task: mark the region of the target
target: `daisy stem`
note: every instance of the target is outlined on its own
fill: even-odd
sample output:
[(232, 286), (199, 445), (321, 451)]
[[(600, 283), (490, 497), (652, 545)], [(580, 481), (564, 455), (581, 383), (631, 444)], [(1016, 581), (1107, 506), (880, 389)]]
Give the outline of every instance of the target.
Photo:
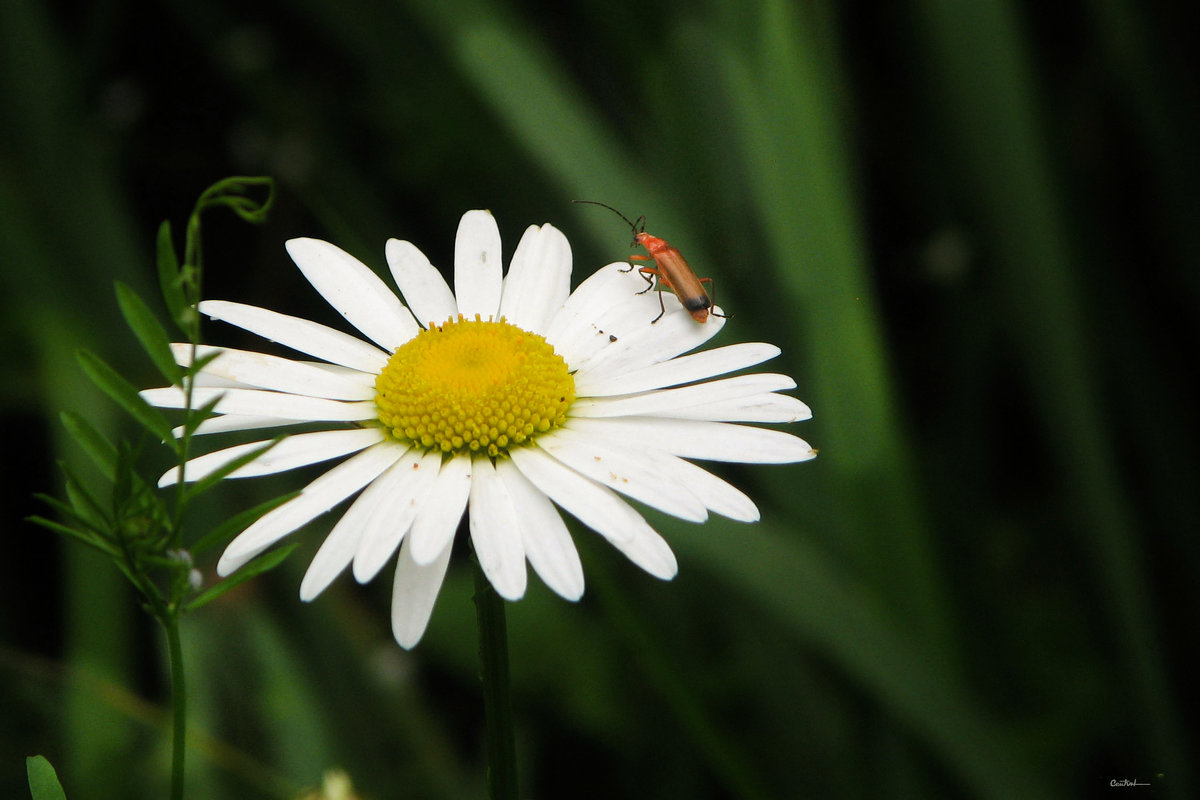
[(490, 800), (517, 800), (518, 792), (515, 741), (510, 690), (507, 636), (504, 600), (496, 594), (476, 558), (471, 558), (474, 565), (475, 601), (477, 614), (486, 730), (488, 768), (487, 777)]

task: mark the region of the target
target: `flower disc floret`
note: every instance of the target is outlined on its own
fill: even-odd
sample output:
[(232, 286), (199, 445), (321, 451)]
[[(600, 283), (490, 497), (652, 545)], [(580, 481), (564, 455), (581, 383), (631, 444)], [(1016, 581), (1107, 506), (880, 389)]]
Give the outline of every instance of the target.
[(460, 318), (426, 329), (397, 349), (376, 380), (376, 402), (381, 422), (397, 440), (444, 452), (482, 452), (494, 457), (562, 424), (575, 397), (574, 380), (565, 362), (541, 336), (518, 328), (504, 321), (469, 320)]

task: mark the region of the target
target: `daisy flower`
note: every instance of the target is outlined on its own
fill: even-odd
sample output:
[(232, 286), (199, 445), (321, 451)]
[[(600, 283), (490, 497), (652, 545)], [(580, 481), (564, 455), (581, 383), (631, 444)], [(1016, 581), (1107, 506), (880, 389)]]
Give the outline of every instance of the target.
[[(812, 416), (803, 402), (779, 392), (796, 388), (790, 377), (773, 373), (712, 379), (766, 361), (781, 351), (768, 343), (737, 344), (686, 355), (722, 330), (722, 317), (699, 325), (668, 293), (666, 314), (655, 323), (660, 301), (628, 263), (608, 264), (570, 292), (572, 254), (566, 237), (550, 224), (526, 229), (503, 276), (499, 231), (489, 211), (470, 211), (460, 220), (454, 252), (454, 291), (413, 243), (389, 239), (386, 259), (406, 304), (366, 265), (328, 242), (292, 239), (286, 249), (309, 282), (366, 340), (311, 321), (244, 304), (213, 300), (200, 303), (199, 311), (319, 360), (299, 360), (227, 348), (199, 347), (198, 356), (218, 355), (198, 375), (193, 404), (216, 401), (215, 416), (203, 422), (196, 434), (259, 430), (316, 422), (329, 429), (294, 433), (229, 477), (252, 477), (344, 458), (289, 500), (261, 517), (227, 545), (217, 571), (227, 576), (288, 535), (353, 497), (312, 560), (299, 590), (303, 601), (315, 599), (348, 566), (359, 583), (369, 581), (390, 561), (395, 561), (391, 627), (400, 646), (413, 647), (423, 634), (446, 571), (458, 522), (468, 512), (470, 540), (483, 571), (500, 596), (515, 601), (526, 591), (526, 560), (551, 590), (571, 601), (584, 593), (583, 569), (560, 508), (605, 538), (641, 568), (660, 579), (672, 579), (678, 567), (670, 547), (625, 498), (699, 524), (712, 512), (738, 521), (756, 521), (760, 513), (746, 494), (686, 459), (763, 463), (803, 462), (816, 454), (805, 441), (784, 432), (733, 423), (798, 421)], [(185, 481), (196, 481), (274, 437), (195, 456), (186, 466)], [(181, 409), (186, 397), (178, 386), (143, 391), (152, 405)], [(173, 345), (179, 363), (188, 365), (191, 346)], [(160, 487), (175, 483), (178, 469), (162, 476)]]

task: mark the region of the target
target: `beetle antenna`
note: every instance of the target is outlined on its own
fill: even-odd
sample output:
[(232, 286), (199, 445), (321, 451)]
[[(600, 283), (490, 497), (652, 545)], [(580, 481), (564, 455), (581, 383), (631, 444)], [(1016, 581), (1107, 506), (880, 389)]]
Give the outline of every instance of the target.
[[(574, 200), (573, 203), (597, 205), (606, 208), (615, 213), (627, 223), (636, 234), (638, 231), (636, 224), (630, 221), (626, 216), (616, 209), (604, 203), (596, 201), (580, 200)], [(644, 220), (644, 216), (640, 219)]]

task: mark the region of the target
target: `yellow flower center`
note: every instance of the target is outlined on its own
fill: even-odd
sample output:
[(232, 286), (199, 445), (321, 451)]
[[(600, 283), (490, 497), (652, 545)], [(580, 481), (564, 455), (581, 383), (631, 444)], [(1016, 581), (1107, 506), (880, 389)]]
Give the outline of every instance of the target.
[(462, 317), (425, 330), (396, 350), (376, 381), (376, 400), (380, 420), (396, 439), (445, 452), (484, 452), (493, 457), (560, 425), (575, 398), (574, 381), (565, 362), (541, 336), (520, 329), (504, 321), (467, 320)]

